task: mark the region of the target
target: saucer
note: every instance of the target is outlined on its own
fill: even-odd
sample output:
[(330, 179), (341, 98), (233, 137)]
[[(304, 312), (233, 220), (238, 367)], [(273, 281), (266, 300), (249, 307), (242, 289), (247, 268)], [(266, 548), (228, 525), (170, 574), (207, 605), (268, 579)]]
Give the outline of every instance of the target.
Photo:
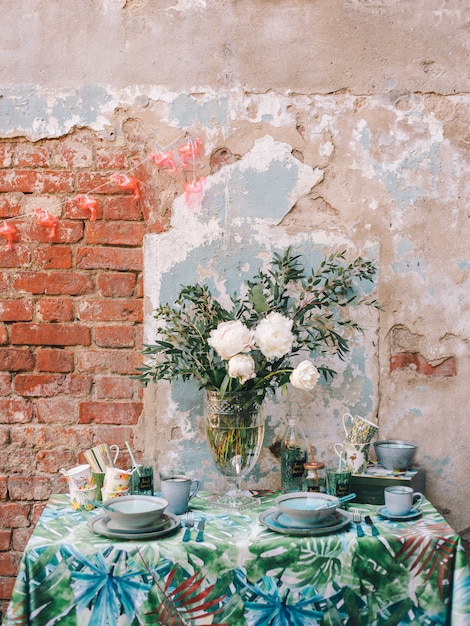
[(273, 531), (281, 534), (297, 536), (316, 536), (328, 534), (338, 531), (348, 525), (351, 519), (351, 515), (346, 511), (338, 509), (327, 518), (329, 521), (327, 525), (319, 526), (298, 527), (292, 524), (292, 520), (286, 516), (281, 523), (278, 516), (282, 515), (281, 511), (275, 507), (260, 514), (259, 519), (260, 523)]
[(90, 518), (87, 523), (90, 530), (99, 535), (110, 538), (122, 540), (127, 539), (132, 540), (145, 539), (149, 540), (163, 537), (173, 532), (181, 526), (181, 522), (180, 518), (173, 514), (169, 513), (162, 514), (167, 518), (167, 523), (161, 527), (153, 530), (141, 529), (123, 530), (125, 529), (111, 529), (108, 525), (110, 520), (106, 514), (103, 514)]
[(396, 515), (389, 513), (385, 506), (383, 506), (378, 509), (378, 514), (387, 519), (397, 521), (405, 521), (412, 520), (418, 517), (422, 514), (420, 508), (412, 508), (408, 514), (402, 515)]

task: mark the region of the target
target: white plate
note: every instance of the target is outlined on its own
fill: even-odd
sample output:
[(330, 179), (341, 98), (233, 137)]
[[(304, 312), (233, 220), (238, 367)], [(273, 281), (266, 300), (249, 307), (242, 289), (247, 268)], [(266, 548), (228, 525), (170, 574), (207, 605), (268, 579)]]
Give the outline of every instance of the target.
[(318, 528), (331, 525), (336, 523), (338, 519), (334, 512), (320, 520), (318, 520), (315, 524), (311, 523), (307, 523), (292, 519), (287, 515), (278, 509), (278, 514), (273, 514), (273, 520), (277, 523), (287, 528), (300, 528), (305, 529)]
[(116, 521), (109, 518), (103, 521), (107, 529), (114, 532), (131, 534), (140, 533), (154, 532), (161, 529), (166, 526), (170, 523), (170, 519), (167, 514), (163, 513), (161, 518), (151, 526), (147, 526), (138, 528), (131, 528), (118, 524)]
[(406, 521), (415, 519), (421, 515), (421, 510), (418, 508), (411, 509), (409, 513), (405, 515), (394, 515), (389, 513), (385, 506), (378, 508), (378, 514), (387, 519), (395, 521)]
[(348, 525), (351, 519), (351, 515), (346, 511), (338, 509), (332, 514), (333, 521), (327, 525), (323, 526), (309, 527), (300, 528), (296, 526), (289, 525), (285, 525), (279, 522), (278, 518), (281, 512), (275, 507), (264, 512), (259, 515), (259, 521), (269, 529), (281, 534), (299, 536), (316, 536), (328, 534), (338, 531)]
[(110, 519), (105, 514), (96, 516), (89, 519), (87, 524), (91, 531), (97, 534), (110, 538), (122, 540), (125, 539), (135, 540), (140, 539), (145, 539), (149, 540), (163, 537), (173, 532), (181, 526), (181, 519), (174, 514), (168, 513), (163, 514), (169, 518), (168, 524), (161, 528), (153, 531), (141, 531), (137, 532), (137, 529), (131, 531), (113, 530), (109, 529), (106, 522)]

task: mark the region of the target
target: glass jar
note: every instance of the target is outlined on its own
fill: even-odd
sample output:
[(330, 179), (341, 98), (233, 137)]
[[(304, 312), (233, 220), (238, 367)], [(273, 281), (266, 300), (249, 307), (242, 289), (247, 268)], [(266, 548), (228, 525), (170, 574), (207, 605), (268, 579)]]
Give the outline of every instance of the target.
[(314, 461), (310, 461), (304, 464), (303, 483), (303, 490), (309, 492), (317, 492), (326, 493), (326, 472), (324, 463)]
[(281, 442), (281, 490), (284, 492), (302, 491), (302, 487), (304, 471), (304, 465), (307, 460), (307, 454), (308, 448), (306, 439), (304, 434), (298, 423), (298, 420), (290, 417), (287, 428)]
[(154, 477), (153, 466), (147, 465), (142, 465), (138, 464), (136, 469), (133, 472), (130, 479), (129, 488), (129, 493), (132, 495), (154, 495)]

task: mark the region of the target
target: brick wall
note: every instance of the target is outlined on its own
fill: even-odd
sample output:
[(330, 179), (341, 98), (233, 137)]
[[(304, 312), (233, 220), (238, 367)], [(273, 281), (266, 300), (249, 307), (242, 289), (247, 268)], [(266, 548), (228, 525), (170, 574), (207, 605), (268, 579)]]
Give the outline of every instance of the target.
[[(6, 237), (0, 237), (0, 610), (6, 607), (25, 545), (49, 495), (67, 489), (59, 469), (83, 462), (82, 451), (95, 444), (105, 441), (125, 447), (125, 441), (133, 442), (133, 433), (142, 411), (142, 389), (130, 376), (140, 361), (143, 311), (142, 276), (142, 239), (149, 230), (157, 232), (167, 225), (159, 215), (159, 200), (152, 168), (138, 142), (107, 143), (90, 131), (79, 131), (61, 139), (32, 143), (22, 139), (0, 142), (0, 225), (6, 219), (18, 229), (12, 248), (8, 249)], [(130, 173), (140, 181), (142, 199), (136, 199), (133, 192), (120, 188), (111, 178), (113, 173)], [(50, 237), (51, 229), (39, 224), (34, 211), (38, 207), (60, 218), (55, 236)], [(76, 195), (88, 193), (98, 200), (97, 219), (91, 222), (89, 211), (79, 207)], [(123, 453), (120, 459), (124, 465), (129, 461)]]

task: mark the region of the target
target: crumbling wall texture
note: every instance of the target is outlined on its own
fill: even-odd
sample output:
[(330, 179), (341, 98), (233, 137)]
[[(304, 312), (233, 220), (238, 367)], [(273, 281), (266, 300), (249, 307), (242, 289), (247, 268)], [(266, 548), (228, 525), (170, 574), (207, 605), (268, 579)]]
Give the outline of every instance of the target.
[[(130, 375), (140, 360), (145, 303), (142, 274), (155, 269), (146, 267), (142, 242), (170, 229), (173, 206), (194, 172), (176, 176), (156, 166), (149, 155), (191, 136), (204, 140), (196, 175), (209, 177), (245, 156), (258, 140), (268, 136), (291, 147), (292, 155), (305, 165), (323, 170), (323, 179), (293, 205), (281, 225), (287, 234), (312, 233), (330, 251), (347, 238), (358, 250), (376, 250), (379, 273), (376, 293), (382, 305), (371, 361), (377, 362), (372, 416), (379, 421), (381, 435), (418, 441), (418, 460), (427, 470), (427, 495), (460, 532), (470, 527), (470, 496), (467, 476), (470, 429), (467, 413), (469, 394), (469, 160), (469, 10), (466, 1), (394, 0), (282, 0), (278, 2), (187, 0), (108, 0), (78, 2), (4, 2), (4, 35), (0, 52), (0, 218), (18, 229), (10, 250), (5, 237), (0, 238), (0, 601), (7, 602), (25, 543), (50, 493), (66, 489), (58, 470), (81, 461), (81, 451), (103, 440), (122, 446), (127, 439), (142, 454), (153, 432), (154, 407)], [(139, 178), (141, 199), (114, 183), (111, 175), (125, 172)], [(99, 200), (96, 221), (77, 203), (77, 194), (88, 194)], [(39, 207), (59, 218), (55, 235), (33, 217)], [(340, 428), (325, 408), (324, 421), (340, 436)]]

